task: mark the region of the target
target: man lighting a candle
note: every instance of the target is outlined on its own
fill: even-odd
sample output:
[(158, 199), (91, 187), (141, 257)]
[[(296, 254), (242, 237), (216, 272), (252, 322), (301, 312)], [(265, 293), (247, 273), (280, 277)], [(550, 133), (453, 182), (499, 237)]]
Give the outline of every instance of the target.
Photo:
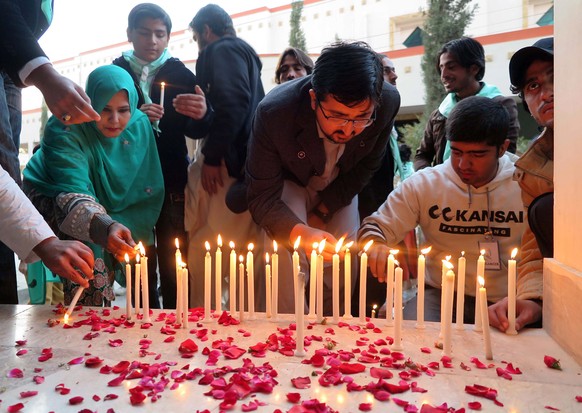
[[(391, 193), (379, 210), (364, 220), (359, 232), (360, 244), (372, 239), (374, 243), (369, 254), (369, 263), (372, 274), (382, 281), (386, 278), (386, 270), (390, 247), (400, 242), (409, 231), (419, 225), (427, 245), (432, 245), (432, 251), (426, 258), (425, 288), (425, 315), (427, 321), (440, 321), (442, 261), (446, 255), (466, 253), (467, 260), (464, 311), (465, 322), (473, 324), (475, 315), (476, 267), (479, 251), (484, 248), (488, 251), (485, 275), (488, 288), (488, 300), (496, 302), (507, 295), (507, 260), (512, 249), (519, 244), (524, 228), (525, 213), (520, 198), (519, 186), (512, 178), (514, 169), (513, 156), (506, 152), (508, 145), (509, 114), (500, 103), (485, 97), (471, 96), (460, 101), (451, 112), (446, 124), (446, 132), (451, 148), (451, 157), (438, 166), (421, 170), (407, 179)], [(416, 298), (409, 301), (405, 307), (404, 319), (416, 319)]]
[(157, 269), (159, 268), (161, 292), (164, 308), (171, 309), (176, 308), (176, 291), (175, 238), (178, 238), (184, 255), (183, 262), (187, 261), (187, 239), (184, 227), (185, 189), (187, 181), (188, 155), (184, 135), (193, 138), (201, 138), (208, 132), (212, 111), (207, 109), (206, 97), (197, 84), (196, 77), (179, 59), (172, 57), (167, 47), (169, 42), (172, 23), (168, 14), (158, 5), (150, 3), (143, 3), (135, 6), (128, 15), (127, 39), (133, 45), (133, 50), (125, 51), (112, 63), (123, 68), (131, 75), (138, 90), (139, 99), (138, 106), (148, 117), (154, 130), (164, 181), (165, 195), (161, 213), (155, 225), (156, 241), (156, 250), (147, 251), (148, 258), (148, 276), (151, 287), (150, 299), (153, 308), (160, 308), (160, 303), (157, 293)]
[(278, 304), (280, 313), (292, 313), (294, 309), (292, 268), (289, 250), (297, 238), (301, 235), (300, 261), (301, 271), (310, 274), (305, 251), (311, 252), (313, 243), (326, 240), (324, 280), (324, 314), (330, 315), (332, 311), (332, 287), (331, 260), (338, 238), (345, 234), (347, 240), (354, 239), (359, 223), (357, 204), (357, 195), (380, 165), (400, 102), (400, 97), (395, 87), (383, 81), (382, 66), (374, 51), (365, 43), (340, 43), (324, 48), (315, 65), (313, 74), (281, 85), (271, 91), (258, 106), (249, 143), (246, 171), (248, 186), (248, 207), (255, 221), (265, 230), (267, 237), (286, 244), (287, 250), (280, 250)]
[[(554, 201), (553, 186), (554, 120), (554, 101), (553, 78), (554, 74), (553, 51), (553, 38), (544, 38), (527, 47), (518, 50), (511, 59), (509, 67), (512, 90), (522, 98), (524, 106), (544, 131), (536, 138), (528, 149), (515, 164), (516, 168), (514, 176), (522, 190), (521, 194), (523, 202), (528, 211), (528, 227), (524, 234), (521, 245), (521, 259), (518, 263), (517, 300), (516, 307), (517, 315), (515, 328), (518, 330), (526, 325), (540, 321), (542, 316), (543, 280), (543, 258), (553, 257), (553, 205)], [(507, 315), (508, 303), (505, 299), (490, 308), (490, 323), (504, 332), (509, 326)]]

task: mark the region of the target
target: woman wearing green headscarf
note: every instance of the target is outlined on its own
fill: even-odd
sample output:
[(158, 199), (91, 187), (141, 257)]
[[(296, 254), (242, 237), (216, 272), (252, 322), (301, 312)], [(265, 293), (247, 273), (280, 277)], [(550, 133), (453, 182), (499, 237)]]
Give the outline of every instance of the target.
[[(51, 117), (47, 123), (41, 145), (24, 170), (24, 190), (55, 231), (71, 238), (84, 241), (95, 253), (94, 277), (78, 302), (87, 305), (109, 305), (114, 298), (112, 286), (114, 278), (124, 281), (121, 263), (126, 253), (133, 258), (135, 242), (140, 241), (146, 246), (153, 245), (153, 228), (161, 209), (164, 193), (162, 173), (153, 133), (147, 116), (137, 109), (138, 96), (132, 80), (126, 71), (112, 65), (97, 68), (89, 76), (86, 90), (94, 108), (101, 116), (101, 120), (77, 125), (65, 125), (56, 117)], [(64, 279), (65, 302), (69, 303), (77, 286)]]

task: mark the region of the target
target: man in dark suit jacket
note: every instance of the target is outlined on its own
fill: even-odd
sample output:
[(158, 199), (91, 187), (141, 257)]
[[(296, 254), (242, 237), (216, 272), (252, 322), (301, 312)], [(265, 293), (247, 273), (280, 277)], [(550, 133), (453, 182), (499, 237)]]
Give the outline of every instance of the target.
[[(329, 264), (338, 237), (346, 234), (353, 242), (359, 225), (357, 195), (380, 166), (400, 103), (400, 97), (395, 87), (383, 81), (382, 64), (368, 45), (361, 43), (338, 43), (324, 49), (316, 63), (312, 75), (281, 85), (269, 93), (257, 108), (248, 153), (246, 168), (249, 209), (254, 219), (266, 232), (269, 237), (290, 248), (299, 235), (303, 249), (310, 251), (313, 243), (327, 239), (325, 255)], [(278, 302), (280, 312), (293, 312), (293, 280), (290, 272), (291, 262), (285, 262), (285, 254), (281, 252), (279, 268), (279, 293)], [(326, 270), (324, 278), (324, 312), (329, 314), (331, 307), (331, 271)], [(307, 260), (303, 252), (301, 269), (307, 268)]]

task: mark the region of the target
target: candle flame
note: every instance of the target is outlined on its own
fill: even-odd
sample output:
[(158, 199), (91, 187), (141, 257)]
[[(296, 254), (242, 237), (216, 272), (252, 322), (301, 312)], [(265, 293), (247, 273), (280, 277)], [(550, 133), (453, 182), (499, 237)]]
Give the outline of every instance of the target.
[(518, 248), (514, 248), (511, 253), (511, 259), (515, 259), (516, 256), (518, 252)]
[(277, 253), (278, 247), (277, 243), (274, 239), (273, 242), (273, 247), (274, 253)]
[(180, 265), (182, 269), (186, 268), (187, 267), (186, 263), (182, 262), (181, 261)]
[(454, 266), (450, 261), (446, 260), (442, 260), (443, 266), (444, 266), (448, 269), (451, 270), (455, 267)]
[(140, 253), (136, 254), (136, 263), (139, 264), (140, 260), (140, 254), (138, 254)]
[(244, 259), (243, 255), (240, 255), (239, 258), (240, 263), (242, 264), (244, 260)]
[(461, 251), (461, 256), (464, 257), (465, 253), (465, 251)]
[(323, 239), (319, 244), (318, 248), (319, 254), (322, 254), (323, 250), (324, 252), (326, 241), (326, 239)]
[(265, 256), (266, 264), (269, 264), (269, 253), (267, 252), (266, 251)]
[(429, 246), (429, 247), (422, 249), (421, 250), (421, 254), (425, 255), (429, 253), (431, 251), (432, 247), (433, 246)]
[(394, 262), (395, 266), (399, 267), (400, 265), (398, 260), (394, 260)]
[(480, 286), (480, 287), (484, 287), (484, 282), (485, 284), (484, 277), (480, 276), (476, 277), (478, 278), (478, 282)]
[(220, 233), (217, 238), (217, 243), (219, 248), (222, 247), (222, 239)]
[(341, 248), (345, 239), (345, 236), (342, 236), (339, 240), (337, 244), (336, 243), (335, 251), (337, 255), (341, 250)]
[(175, 238), (175, 243), (176, 249), (179, 249), (179, 239), (177, 238)]
[(392, 249), (389, 251), (391, 255), (397, 255), (399, 251), (400, 250), (394, 249)]
[(318, 244), (319, 246), (318, 242), (314, 242), (312, 246), (313, 251), (314, 250), (317, 250), (318, 248)]
[(65, 313), (64, 318), (64, 323), (67, 324), (68, 324), (69, 316), (69, 314), (67, 313)]
[(126, 263), (130, 264), (129, 263), (129, 256), (126, 252), (125, 255), (125, 259)]
[(210, 243), (207, 241), (205, 241), (205, 247), (207, 251), (210, 251)]
[(229, 242), (229, 247), (232, 249), (236, 248), (235, 247), (235, 243), (232, 241)]
[(354, 243), (354, 241), (351, 241), (344, 246), (344, 247), (346, 251), (350, 251), (349, 250)]
[(445, 255), (445, 260), (447, 261), (451, 261), (450, 260), (452, 257), (452, 255), (447, 255), (446, 257)]
[(486, 251), (487, 250), (483, 249), (481, 250), (480, 251), (480, 255), (483, 256), (485, 255)]
[(378, 306), (377, 304), (373, 304), (373, 310), (376, 310)]
[(161, 87), (162, 89), (165, 88), (165, 82), (161, 82)]
[(374, 240), (371, 240), (367, 242), (364, 247), (363, 251), (366, 252), (367, 252), (367, 250), (371, 247), (374, 242)]
[(294, 244), (294, 250), (297, 250), (299, 248), (301, 239), (301, 236), (298, 236)]
[(252, 252), (254, 248), (254, 244), (253, 243), (249, 243), (248, 246), (248, 251), (251, 252)]
[(145, 256), (145, 248), (141, 241), (138, 244), (138, 248), (142, 256)]

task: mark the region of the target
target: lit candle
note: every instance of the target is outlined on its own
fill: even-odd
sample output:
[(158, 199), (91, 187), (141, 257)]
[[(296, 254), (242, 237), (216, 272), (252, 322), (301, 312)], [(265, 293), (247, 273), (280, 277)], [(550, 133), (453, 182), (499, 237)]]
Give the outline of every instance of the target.
[(141, 306), (140, 302), (141, 296), (141, 274), (140, 253), (136, 254), (135, 275), (135, 286), (134, 290), (135, 302), (135, 309), (136, 317), (140, 314), (141, 310)]
[(372, 318), (376, 318), (376, 316), (377, 304), (374, 304), (372, 308), (371, 317)]
[[(297, 283), (297, 278), (299, 270), (299, 256), (297, 250), (299, 248), (300, 244), (301, 236), (298, 236), (294, 244), (294, 251), (292, 257), (292, 270), (294, 290), (293, 293), (294, 293), (294, 297), (297, 297), (297, 294), (296, 294), (298, 286)], [(295, 306), (299, 305), (298, 304), (295, 300)]]
[(235, 313), (236, 309), (236, 257), (235, 246), (234, 242), (230, 241), (229, 245), (231, 249), (230, 256), (230, 266), (229, 271), (230, 269), (229, 288), (229, 294), (230, 312), (232, 316)]
[(359, 314), (359, 320), (361, 323), (365, 323), (366, 305), (366, 287), (367, 265), (367, 251), (371, 246), (373, 244), (373, 240), (370, 240), (364, 247), (360, 259), (360, 281)]
[[(400, 351), (403, 349), (402, 340), (402, 331), (403, 309), (402, 300), (403, 302), (403, 272), (402, 268), (398, 267), (395, 270), (395, 277), (394, 300), (394, 341), (392, 347), (393, 350)], [(396, 266), (398, 263), (396, 260)]]
[(272, 308), (271, 301), (272, 296), (271, 285), (271, 266), (269, 263), (269, 255), (268, 251), (265, 255), (265, 259), (266, 263), (265, 268), (266, 295), (266, 317), (271, 319), (271, 311), (272, 313), (271, 306)]
[(205, 269), (204, 274), (205, 278), (204, 289), (204, 321), (209, 322), (211, 319), (211, 262), (210, 245), (207, 240), (205, 243), (206, 250), (205, 259)]
[(396, 250), (390, 250), (388, 259), (387, 263), (386, 298), (386, 323), (389, 327), (393, 325), (393, 318), (394, 296), (394, 281), (395, 255), (400, 251)]
[(323, 320), (323, 289), (324, 283), (323, 276), (324, 263), (323, 252), (325, 248), (326, 241), (325, 239), (320, 242), (318, 247), (317, 266), (317, 276), (316, 274), (317, 282), (317, 299), (316, 322), (321, 323)]
[(429, 247), (421, 250), (421, 253), (418, 258), (418, 265), (417, 288), (417, 319), (416, 328), (423, 329), (425, 328), (424, 319), (424, 314), (425, 282), (425, 261), (426, 263), (425, 255), (429, 253), (432, 247)]
[(312, 319), (316, 317), (316, 297), (317, 275), (317, 254), (318, 242), (314, 242), (311, 254), (310, 267), (310, 283), (309, 308), (309, 312), (308, 317)]
[(245, 283), (244, 270), (245, 270), (243, 261), (244, 259), (243, 255), (240, 255), (239, 258), (239, 313), (239, 321), (242, 323), (244, 320), (244, 315), (245, 293)]
[(254, 263), (253, 252), (254, 244), (250, 243), (248, 246), (247, 260), (246, 264), (247, 268), (248, 296), (248, 301), (249, 317), (250, 321), (255, 319), (255, 311), (254, 288)]
[(352, 270), (351, 265), (351, 257), (350, 248), (353, 244), (353, 240), (345, 245), (344, 264), (344, 319), (352, 319), (351, 308), (351, 274)]
[(296, 301), (298, 304), (296, 308), (296, 348), (295, 355), (299, 357), (305, 356), (304, 345), (304, 310), (305, 288), (305, 274), (302, 272), (298, 272), (298, 289), (297, 294), (298, 296)]
[(181, 277), (182, 285), (182, 299), (181, 301), (182, 305), (183, 319), (182, 328), (189, 329), (189, 305), (188, 307), (189, 290), (188, 283), (189, 279), (188, 274), (188, 270), (185, 263), (182, 263), (182, 273)]
[(478, 279), (479, 289), (480, 305), (482, 321), (483, 335), (485, 354), (486, 360), (492, 360), (493, 358), (492, 352), (490, 332), (488, 310), (487, 299), (487, 295), (486, 290), (484, 286), (484, 277), (479, 276)]
[(165, 88), (165, 82), (161, 82), (160, 102), (160, 105), (163, 106), (164, 106)]
[(222, 311), (222, 257), (222, 253), (221, 249), (222, 245), (222, 239), (219, 233), (217, 240), (217, 248), (215, 254), (215, 301), (216, 314), (220, 314)]
[(125, 268), (126, 278), (126, 319), (131, 321), (132, 315), (132, 307), (131, 303), (132, 299), (131, 274), (131, 266), (129, 262), (129, 257), (127, 253), (125, 255), (126, 264)]
[[(482, 320), (479, 290), (480, 287), (478, 281), (476, 283), (475, 304), (475, 319), (474, 330), (479, 332), (482, 331)], [(480, 254), (477, 263), (477, 276), (476, 281), (477, 281), (479, 276), (484, 277), (485, 262), (484, 255), (486, 251), (481, 249)]]
[(273, 241), (272, 267), (272, 286), (273, 290), (272, 297), (272, 307), (273, 319), (276, 319), (278, 315), (278, 262), (277, 243), (274, 239)]
[(442, 289), (444, 293), (443, 295), (444, 301), (444, 308), (442, 305), (441, 310), (444, 314), (444, 318), (442, 318), (442, 323), (444, 323), (441, 329), (443, 338), (443, 348), (442, 355), (450, 357), (452, 353), (452, 319), (453, 305), (454, 283), (455, 275), (452, 270), (453, 266), (450, 262), (444, 260), (443, 263), (446, 263), (447, 271), (443, 280)]
[(464, 251), (462, 251), (460, 256), (458, 260), (457, 287), (456, 317), (456, 327), (459, 331), (464, 329), (464, 303), (465, 281), (466, 263), (466, 259), (464, 256)]
[(65, 314), (65, 323), (67, 323), (69, 318), (71, 315), (80, 297), (84, 290), (84, 287), (80, 286), (77, 289), (75, 294)]
[(518, 333), (515, 326), (516, 318), (516, 262), (515, 258), (519, 249), (515, 248), (512, 251), (510, 260), (508, 260), (508, 319), (509, 325), (506, 334), (514, 335)]
[(142, 243), (140, 241), (140, 250), (142, 254), (141, 274), (142, 282), (142, 291), (143, 313), (143, 321), (147, 323), (151, 323), (151, 320), (149, 310), (149, 290), (148, 267), (148, 258), (145, 254), (145, 249)]
[(339, 278), (340, 264), (339, 253), (343, 244), (345, 237), (341, 237), (337, 243), (335, 249), (335, 253), (332, 258), (332, 309), (333, 323), (338, 324), (340, 315), (340, 291)]
[(183, 277), (182, 264), (183, 264), (181, 254), (179, 247), (179, 239), (175, 237), (176, 253), (175, 251), (176, 269), (176, 324), (182, 324), (182, 311), (181, 313), (182, 305), (182, 275)]

